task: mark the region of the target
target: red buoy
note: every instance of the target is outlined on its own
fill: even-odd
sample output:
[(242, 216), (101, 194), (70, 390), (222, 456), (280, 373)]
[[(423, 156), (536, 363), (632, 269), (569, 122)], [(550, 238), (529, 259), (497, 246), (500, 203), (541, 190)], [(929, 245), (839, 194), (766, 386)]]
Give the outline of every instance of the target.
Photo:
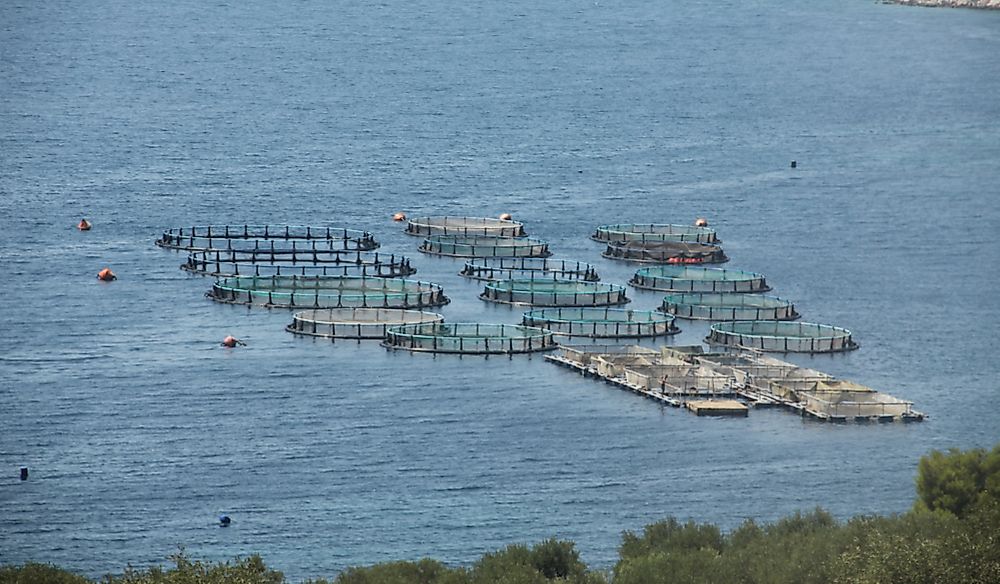
[(91, 229), (92, 225), (87, 219), (83, 218), (77, 226), (80, 231), (88, 231)]
[(246, 344), (242, 341), (228, 334), (222, 341), (221, 345), (228, 348), (233, 348), (239, 346), (245, 346)]
[(116, 275), (113, 272), (110, 268), (106, 267), (99, 272), (97, 276), (98, 279), (107, 282), (109, 282), (117, 279)]
[(405, 214), (406, 213), (398, 212), (393, 215), (393, 220), (397, 222), (405, 221), (407, 218)]

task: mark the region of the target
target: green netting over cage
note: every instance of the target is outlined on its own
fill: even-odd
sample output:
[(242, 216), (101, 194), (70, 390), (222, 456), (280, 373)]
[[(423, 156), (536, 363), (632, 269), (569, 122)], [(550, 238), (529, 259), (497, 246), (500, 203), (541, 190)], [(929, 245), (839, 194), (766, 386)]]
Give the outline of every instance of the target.
[(774, 352), (802, 352), (809, 353), (838, 352), (856, 349), (859, 345), (853, 341), (851, 333), (848, 329), (821, 324), (780, 321), (735, 321), (712, 324), (706, 342), (712, 344), (755, 349)]
[(457, 257), (538, 257), (543, 258), (551, 255), (547, 242), (532, 238), (522, 238), (483, 236), (470, 237), (445, 235), (435, 235), (427, 237), (418, 249), (424, 253)]
[(383, 308), (332, 308), (301, 311), (294, 314), (292, 323), (286, 326), (286, 330), (296, 334), (328, 338), (361, 339), (384, 339), (388, 328), (408, 324), (436, 323), (443, 322), (444, 318), (441, 314), (414, 310)]
[(763, 275), (744, 271), (681, 265), (650, 266), (637, 270), (629, 284), (637, 288), (669, 292), (707, 292), (720, 293), (724, 292), (747, 293), (765, 292), (770, 290)]
[(630, 338), (664, 336), (679, 333), (680, 329), (675, 326), (673, 316), (662, 312), (595, 307), (562, 307), (534, 310), (524, 313), (522, 324), (548, 329), (559, 335), (601, 338)]
[(460, 323), (437, 323), (406, 325), (388, 328), (384, 345), (389, 348), (423, 352), (467, 354), (505, 354), (537, 352), (553, 349), (558, 346), (554, 340), (552, 332), (539, 328), (508, 324)]
[(391, 308), (420, 308), (443, 305), (450, 302), (438, 284), (405, 279), (356, 276), (241, 276), (218, 279), (207, 294), (212, 299), (220, 302), (257, 305), (272, 307), (305, 308), (374, 307)]
[(718, 321), (739, 320), (793, 320), (799, 318), (792, 302), (773, 296), (736, 293), (680, 293), (665, 296), (659, 310), (686, 319), (714, 320)]
[[(192, 251), (199, 250), (226, 249), (259, 249), (261, 242), (279, 242), (281, 249), (289, 248), (288, 244), (303, 243), (308, 244), (299, 248), (334, 250), (356, 250), (365, 251), (377, 249), (379, 245), (370, 232), (358, 230), (328, 227), (276, 225), (209, 225), (175, 228), (165, 230), (155, 244), (160, 247)], [(257, 242), (252, 247), (249, 242)]]
[(599, 226), (591, 236), (594, 240), (608, 243), (637, 241), (638, 242), (686, 242), (715, 243), (719, 241), (715, 230), (705, 227), (669, 224), (613, 224)]
[(408, 221), (406, 229), (407, 234), (418, 236), (441, 235), (468, 236), (488, 236), (521, 237), (526, 235), (522, 222), (515, 221), (480, 217), (469, 217), (438, 216), (413, 218)]
[(624, 304), (630, 301), (626, 296), (625, 287), (611, 284), (573, 280), (522, 279), (488, 281), (480, 298), (491, 302), (540, 306), (603, 306)]
[(600, 279), (593, 265), (579, 261), (544, 258), (498, 258), (478, 258), (467, 261), (460, 274), (464, 277), (481, 280), (520, 279), (562, 279), (592, 281), (596, 281)]
[(632, 241), (623, 243), (610, 243), (602, 256), (607, 258), (634, 262), (675, 264), (682, 265), (690, 264), (721, 263), (729, 260), (721, 247), (713, 244), (680, 242), (644, 242)]
[(415, 273), (416, 269), (411, 266), (409, 258), (392, 254), (338, 250), (272, 251), (209, 250), (189, 252), (187, 261), (179, 267), (183, 270), (199, 274), (220, 277), (248, 275), (253, 276), (291, 275), (306, 276), (348, 276), (405, 277)]

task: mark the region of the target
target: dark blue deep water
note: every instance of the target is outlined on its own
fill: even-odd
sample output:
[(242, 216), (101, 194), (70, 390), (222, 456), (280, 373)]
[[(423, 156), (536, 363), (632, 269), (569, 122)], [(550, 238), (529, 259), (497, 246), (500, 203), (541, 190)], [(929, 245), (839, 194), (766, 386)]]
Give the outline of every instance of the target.
[[(505, 545), (555, 536), (574, 540), (590, 566), (609, 567), (622, 533), (670, 515), (734, 527), (746, 517), (765, 521), (819, 505), (840, 516), (904, 511), (913, 503), (916, 461), (931, 449), (991, 446), (1000, 439), (998, 328), (1000, 321), (1000, 13), (899, 7), (860, 0), (834, 2), (432, 1), (159, 2), (14, 0), (0, 3), (0, 316), (0, 562), (50, 561), (92, 576), (162, 561), (182, 544), (193, 557), (216, 560), (257, 552), (294, 579), (334, 575), (348, 565), (430, 556), (458, 565)], [(588, 234), (601, 222), (713, 222), (736, 268), (758, 271), (809, 320), (849, 327), (863, 347), (852, 354), (792, 359), (913, 401), (932, 417), (923, 424), (823, 425), (780, 411), (753, 411), (747, 419), (706, 419), (657, 405), (533, 358), (460, 358), (388, 352), (377, 345), (299, 339), (284, 331), (290, 312), (217, 305), (203, 297), (211, 281), (177, 270), (183, 256), (152, 245), (163, 228), (226, 222), (339, 226), (372, 230), (387, 251), (412, 255), (421, 279), (440, 282), (454, 302), (441, 310), (450, 321), (518, 322), (521, 310), (478, 301), (481, 285), (458, 278), (459, 261), (420, 255), (390, 216), (399, 210), (415, 215), (514, 215), (561, 257), (595, 262), (606, 281), (623, 283), (636, 267), (601, 259)], [(670, 343), (699, 343), (708, 326), (681, 322), (684, 332)], [(633, 308), (653, 308), (661, 295), (632, 290)], [(229, 333), (250, 344), (232, 352), (217, 345)], [(94, 274), (108, 264), (121, 279), (102, 285)], [(87, 234), (73, 228), (84, 215), (95, 224)], [(222, 512), (235, 520), (228, 530), (215, 527)]]

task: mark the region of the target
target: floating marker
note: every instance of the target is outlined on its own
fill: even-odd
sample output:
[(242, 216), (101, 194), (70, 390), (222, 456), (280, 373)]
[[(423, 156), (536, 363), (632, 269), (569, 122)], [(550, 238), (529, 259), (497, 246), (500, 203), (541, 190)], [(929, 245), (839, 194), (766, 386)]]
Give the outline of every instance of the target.
[(505, 221), (511, 221), (513, 216), (509, 213), (503, 213), (499, 215), (499, 219)]
[(791, 169), (792, 168), (796, 168), (797, 166), (797, 162), (794, 160), (792, 160), (790, 164)]
[(92, 225), (87, 219), (83, 218), (76, 227), (81, 231), (89, 231), (92, 227)]
[(406, 220), (407, 218), (405, 214), (406, 213), (398, 212), (393, 215), (393, 220), (397, 222), (401, 222)]
[(231, 518), (227, 515), (223, 515), (219, 517), (219, 521), (220, 527), (226, 527), (230, 526), (231, 522)]
[(29, 469), (26, 467), (21, 467), (20, 470), (20, 480), (25, 482), (28, 478), (29, 474)]
[(704, 217), (700, 217), (695, 220), (694, 226), (699, 227), (707, 227), (709, 223), (708, 223), (707, 219), (703, 218)]
[(228, 334), (221, 343), (222, 346), (229, 348), (233, 348), (239, 346), (246, 346), (246, 343)]
[(98, 273), (97, 278), (103, 281), (108, 282), (118, 279), (116, 276), (110, 268), (106, 267)]

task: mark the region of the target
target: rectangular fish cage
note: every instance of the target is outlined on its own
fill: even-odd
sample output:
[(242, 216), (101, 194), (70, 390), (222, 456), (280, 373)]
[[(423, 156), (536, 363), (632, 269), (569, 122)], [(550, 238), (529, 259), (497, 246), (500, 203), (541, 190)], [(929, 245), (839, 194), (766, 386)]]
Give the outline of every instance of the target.
[(829, 390), (811, 390), (798, 392), (798, 399), (808, 410), (831, 419), (866, 418), (872, 419), (885, 418), (904, 418), (915, 415), (912, 409), (912, 402), (899, 399), (889, 395), (873, 391)]

